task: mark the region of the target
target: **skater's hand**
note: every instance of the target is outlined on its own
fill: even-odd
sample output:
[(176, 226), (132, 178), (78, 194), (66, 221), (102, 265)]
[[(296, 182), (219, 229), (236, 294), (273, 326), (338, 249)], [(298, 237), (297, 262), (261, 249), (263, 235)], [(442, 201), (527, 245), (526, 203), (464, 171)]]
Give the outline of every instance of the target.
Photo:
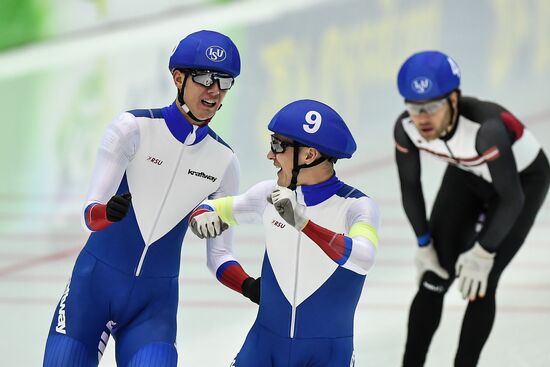
[(417, 269), (417, 284), (419, 284), (425, 272), (430, 271), (434, 273), (441, 278), (445, 279), (449, 279), (449, 274), (440, 264), (432, 241), (431, 240), (427, 246), (418, 247), (415, 257), (414, 261)]
[(486, 293), (489, 274), (493, 266), (495, 254), (487, 251), (477, 242), (471, 249), (465, 252), (460, 255), (456, 264), (456, 272), (459, 282), (459, 289), (464, 299), (469, 298), (472, 302), (478, 297), (483, 298)]
[(242, 287), (241, 287), (243, 295), (248, 298), (254, 303), (259, 304), (260, 300), (260, 293), (261, 277), (256, 279), (249, 277), (243, 281)]
[(111, 222), (117, 222), (123, 219), (126, 215), (128, 211), (131, 204), (131, 194), (128, 192), (121, 195), (116, 195), (111, 198), (106, 205), (106, 218)]
[(309, 220), (304, 214), (305, 210), (305, 207), (297, 202), (295, 192), (287, 188), (277, 186), (272, 192), (271, 196), (268, 197), (268, 201), (273, 204), (276, 210), (287, 223), (295, 227), (299, 232), (303, 229)]
[(214, 238), (220, 235), (224, 231), (229, 228), (229, 225), (220, 218), (213, 208), (207, 205), (201, 205), (191, 213), (189, 224), (193, 233), (202, 239), (207, 238)]

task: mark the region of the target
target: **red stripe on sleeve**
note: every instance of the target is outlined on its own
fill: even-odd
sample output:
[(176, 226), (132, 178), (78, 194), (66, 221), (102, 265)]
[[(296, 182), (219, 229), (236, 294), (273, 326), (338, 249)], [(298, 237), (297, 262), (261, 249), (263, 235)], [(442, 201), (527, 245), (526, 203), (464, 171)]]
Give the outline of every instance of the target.
[(523, 124), (513, 115), (509, 112), (503, 112), (500, 114), (502, 120), (508, 129), (509, 130), (513, 132), (515, 136), (515, 140), (517, 140), (521, 138), (523, 134), (524, 128)]
[(407, 153), (410, 151), (406, 148), (402, 146), (397, 143), (395, 143), (396, 149), (402, 153), (406, 154)]
[(89, 206), (86, 213), (86, 218), (85, 216), (87, 226), (93, 231), (99, 231), (104, 229), (110, 226), (113, 222), (109, 221), (106, 216), (106, 205), (96, 203)]
[(497, 146), (495, 145), (483, 152), (482, 155), (486, 161), (491, 161), (495, 160), (500, 157), (500, 152)]
[(242, 290), (241, 288), (243, 283), (245, 279), (249, 278), (249, 276), (237, 262), (233, 262), (232, 264), (228, 266), (224, 269), (218, 278), (221, 283), (230, 288), (242, 294)]
[(318, 225), (309, 220), (302, 232), (307, 235), (312, 240), (334, 261), (339, 263), (345, 255), (345, 236), (341, 234), (336, 233)]
[(203, 213), (211, 211), (205, 208), (200, 208), (193, 211), (189, 218), (189, 222), (190, 222), (192, 218)]

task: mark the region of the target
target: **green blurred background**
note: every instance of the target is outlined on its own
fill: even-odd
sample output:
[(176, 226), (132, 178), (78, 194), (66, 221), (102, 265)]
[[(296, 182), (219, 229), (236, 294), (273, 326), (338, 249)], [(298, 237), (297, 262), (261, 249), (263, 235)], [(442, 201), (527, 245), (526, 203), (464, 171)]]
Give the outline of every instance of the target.
[[(359, 328), (356, 346), (359, 361), (375, 361), (374, 365), (397, 365), (399, 361), (409, 294), (414, 291), (411, 256), (413, 235), (400, 207), (398, 183), (393, 162), (393, 123), (404, 107), (396, 89), (396, 73), (401, 63), (413, 52), (434, 48), (450, 54), (462, 69), (462, 93), (500, 102), (518, 116), (536, 133), (547, 152), (550, 146), (550, 106), (547, 92), (550, 80), (550, 0), (489, 0), (485, 1), (403, 0), (250, 0), (246, 1), (178, 0), (3, 0), (0, 4), (0, 290), (0, 310), (11, 319), (2, 323), (7, 331), (0, 341), (0, 365), (39, 366), (48, 323), (85, 235), (80, 226), (80, 214), (100, 137), (107, 124), (120, 112), (133, 109), (161, 107), (171, 103), (176, 93), (167, 66), (171, 50), (183, 36), (199, 29), (214, 29), (228, 34), (240, 48), (243, 70), (211, 125), (239, 155), (242, 170), (241, 189), (274, 175), (273, 167), (265, 159), (268, 147), (267, 122), (280, 107), (297, 98), (315, 98), (330, 104), (346, 119), (359, 145), (354, 159), (337, 163), (337, 173), (350, 184), (360, 188), (381, 203), (383, 228), (381, 242), (396, 243), (380, 252), (381, 260), (370, 280), (373, 288), (363, 298), (369, 311), (378, 303), (400, 301), (386, 322), (398, 322), (392, 329), (377, 324)], [(232, 306), (234, 294), (226, 293), (205, 270), (203, 245), (187, 237), (182, 270), (184, 278), (181, 344), (192, 365), (219, 365), (237, 351), (255, 313), (250, 306)], [(542, 313), (528, 325), (541, 339), (550, 326), (550, 286), (542, 280), (548, 271), (541, 266), (541, 273), (524, 275), (528, 282), (545, 285), (535, 298)], [(245, 229), (237, 233), (237, 243), (255, 239), (259, 249), (243, 249), (249, 268), (258, 271), (261, 254), (261, 230)], [(541, 350), (542, 340), (520, 339), (517, 343), (531, 355), (524, 366), (550, 366), (550, 357)], [(205, 328), (196, 320), (205, 319), (198, 308), (218, 309), (229, 301), (228, 320)], [(437, 188), (442, 165), (423, 165), (428, 204)], [(213, 334), (232, 342), (218, 346), (221, 356), (208, 356), (217, 362), (199, 363)], [(377, 291), (376, 283), (395, 278), (404, 284), (398, 295)], [(489, 366), (514, 357), (499, 354), (502, 343), (493, 346), (498, 353), (485, 357)], [(447, 351), (432, 360), (433, 366), (450, 365)], [(403, 261), (397, 272), (386, 261)], [(510, 340), (509, 354), (517, 352)], [(360, 316), (373, 322), (366, 311)], [(549, 254), (534, 252), (539, 259)], [(453, 336), (457, 331), (451, 327), (447, 332)], [(550, 215), (545, 205), (543, 219)], [(185, 256), (195, 258), (186, 265)]]

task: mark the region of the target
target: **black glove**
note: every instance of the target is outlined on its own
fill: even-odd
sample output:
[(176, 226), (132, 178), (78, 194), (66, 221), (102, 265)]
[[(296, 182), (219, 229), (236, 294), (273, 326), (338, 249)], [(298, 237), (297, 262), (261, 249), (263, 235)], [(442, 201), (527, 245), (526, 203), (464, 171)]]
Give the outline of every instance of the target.
[(249, 277), (243, 281), (241, 289), (242, 289), (242, 294), (253, 302), (259, 305), (260, 299), (260, 290), (261, 276), (256, 279)]
[(108, 202), (106, 206), (106, 216), (109, 221), (113, 222), (117, 222), (123, 219), (126, 215), (128, 211), (131, 204), (131, 195), (128, 191), (128, 193), (113, 196)]

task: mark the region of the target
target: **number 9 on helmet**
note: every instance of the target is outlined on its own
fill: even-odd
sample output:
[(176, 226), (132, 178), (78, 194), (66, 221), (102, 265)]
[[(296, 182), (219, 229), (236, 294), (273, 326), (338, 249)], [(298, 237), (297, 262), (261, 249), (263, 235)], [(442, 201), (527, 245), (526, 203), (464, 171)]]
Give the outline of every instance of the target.
[(300, 143), (306, 146), (313, 147), (326, 156), (337, 159), (342, 158), (350, 158), (356, 150), (356, 143), (350, 131), (341, 116), (334, 110), (326, 104), (313, 100), (304, 99), (292, 102), (278, 111), (269, 124), (268, 129), (273, 132), (282, 135)]

